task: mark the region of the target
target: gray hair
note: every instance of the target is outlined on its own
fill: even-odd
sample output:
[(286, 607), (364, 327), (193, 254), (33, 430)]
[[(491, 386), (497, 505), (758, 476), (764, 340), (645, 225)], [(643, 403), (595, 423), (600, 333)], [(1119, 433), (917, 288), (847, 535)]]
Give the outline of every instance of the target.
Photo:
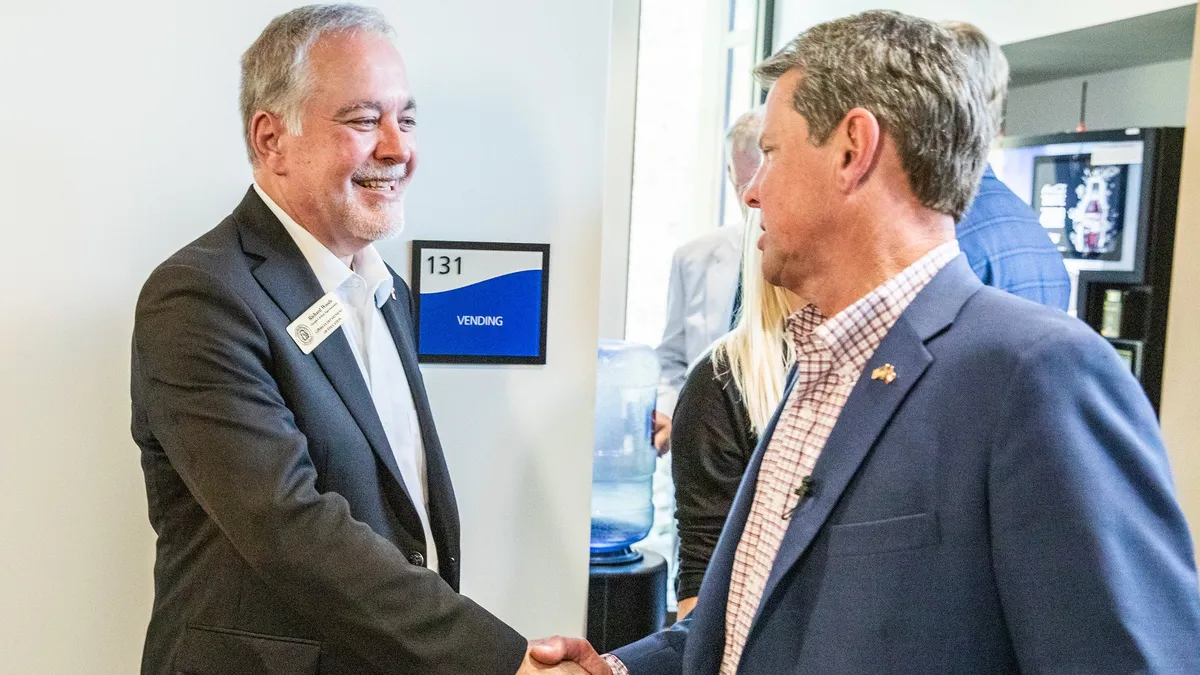
[(986, 162), (986, 153), (995, 130), (981, 84), (971, 76), (965, 55), (950, 32), (930, 21), (890, 11), (871, 11), (813, 26), (754, 69), (756, 77), (769, 86), (794, 68), (803, 73), (792, 94), (793, 109), (806, 119), (812, 144), (823, 145), (852, 108), (861, 107), (871, 112), (896, 145), (901, 164), (916, 198), (926, 207), (959, 220), (972, 201)]
[(296, 8), (273, 19), (243, 55), (240, 106), (245, 140), (251, 163), (256, 164), (250, 125), (256, 112), (265, 111), (281, 116), (288, 133), (300, 136), (302, 108), (312, 88), (308, 58), (311, 47), (325, 34), (367, 31), (389, 38), (394, 37), (394, 31), (381, 12), (376, 9), (353, 4), (316, 4)]
[(761, 112), (758, 108), (744, 113), (737, 118), (727, 131), (725, 137), (727, 157), (732, 158), (735, 153), (751, 151), (756, 154), (760, 154), (758, 143), (763, 124)]
[(944, 21), (940, 25), (952, 33), (967, 57), (972, 76), (982, 83), (985, 95), (989, 102), (994, 123), (998, 130), (1001, 126), (1010, 73), (1008, 61), (1000, 46), (979, 28), (972, 24), (960, 21)]

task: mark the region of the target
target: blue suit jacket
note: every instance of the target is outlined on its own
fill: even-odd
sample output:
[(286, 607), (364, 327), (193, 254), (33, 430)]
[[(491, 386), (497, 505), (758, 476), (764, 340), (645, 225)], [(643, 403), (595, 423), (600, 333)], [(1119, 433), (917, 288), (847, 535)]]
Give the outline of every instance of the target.
[(974, 272), (984, 283), (1036, 302), (1063, 310), (1068, 310), (1071, 285), (1061, 254), (1050, 240), (1033, 210), (1000, 181), (989, 166), (985, 172), (975, 198), (969, 210), (956, 227), (956, 237)]
[[(845, 674), (980, 675), (990, 673), (1200, 673), (1200, 599), (1190, 537), (1176, 499), (1155, 416), (1136, 381), (1102, 337), (1067, 315), (981, 285), (961, 255), (941, 271), (904, 312), (868, 362), (814, 468), (812, 493), (795, 513), (779, 551), (741, 661), (742, 675)], [(634, 675), (715, 675), (721, 666), (731, 565), (746, 521), (762, 456), (775, 428), (771, 422), (751, 462), (706, 575), (693, 616), (672, 628), (616, 652)], [(890, 385), (869, 376), (885, 362), (893, 365), (898, 377)]]

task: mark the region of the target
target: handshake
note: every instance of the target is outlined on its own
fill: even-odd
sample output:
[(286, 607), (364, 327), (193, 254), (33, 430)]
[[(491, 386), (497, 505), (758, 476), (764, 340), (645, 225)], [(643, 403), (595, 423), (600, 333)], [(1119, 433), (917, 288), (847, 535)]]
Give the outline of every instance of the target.
[(553, 637), (531, 641), (525, 657), (516, 675), (531, 675), (537, 673), (575, 675), (624, 675), (624, 673), (614, 673), (607, 661), (599, 655), (587, 640), (580, 638)]

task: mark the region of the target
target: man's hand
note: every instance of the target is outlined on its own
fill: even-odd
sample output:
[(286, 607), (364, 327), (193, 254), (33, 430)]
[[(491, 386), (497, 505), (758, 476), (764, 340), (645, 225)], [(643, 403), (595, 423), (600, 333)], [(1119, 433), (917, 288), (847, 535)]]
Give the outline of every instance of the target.
[(530, 654), (528, 650), (519, 669), (515, 675), (589, 675), (582, 667), (571, 661), (566, 661), (562, 663), (547, 665), (531, 658)]
[(535, 662), (547, 665), (554, 665), (572, 662), (579, 665), (587, 675), (613, 675), (608, 663), (600, 657), (588, 641), (581, 638), (564, 638), (557, 635), (544, 639), (531, 641), (527, 659), (531, 657)]
[(653, 413), (653, 443), (659, 457), (665, 454), (670, 450), (670, 437), (672, 426), (672, 419), (656, 410)]

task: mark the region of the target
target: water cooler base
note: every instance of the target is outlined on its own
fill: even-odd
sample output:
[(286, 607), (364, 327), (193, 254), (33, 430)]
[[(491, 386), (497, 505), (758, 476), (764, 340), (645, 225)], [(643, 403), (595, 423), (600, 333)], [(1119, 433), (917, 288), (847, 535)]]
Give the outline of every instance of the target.
[(591, 565), (589, 574), (587, 639), (602, 654), (636, 641), (663, 628), (666, 620), (667, 566), (663, 557), (647, 550), (641, 560), (623, 565)]

